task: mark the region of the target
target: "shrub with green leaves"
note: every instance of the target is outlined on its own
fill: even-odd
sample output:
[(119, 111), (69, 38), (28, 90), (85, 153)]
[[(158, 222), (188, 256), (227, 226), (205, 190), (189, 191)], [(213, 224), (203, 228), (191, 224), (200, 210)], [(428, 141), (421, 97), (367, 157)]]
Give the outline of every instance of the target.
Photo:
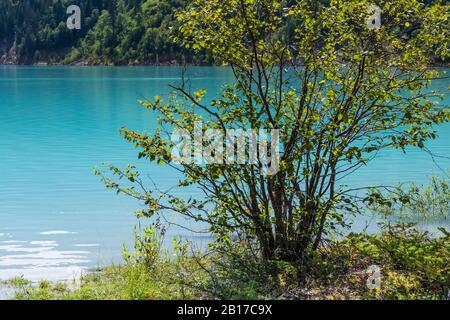
[[(382, 150), (390, 148), (406, 151), (411, 147), (424, 148), (427, 141), (436, 137), (435, 125), (450, 121), (449, 106), (436, 104), (443, 95), (429, 90), (430, 81), (439, 76), (439, 70), (428, 69), (433, 56), (448, 57), (450, 7), (441, 1), (425, 4), (417, 0), (333, 0), (326, 4), (318, 1), (230, 0), (194, 0), (189, 7), (178, 14), (179, 26), (177, 42), (188, 48), (209, 52), (215, 59), (230, 67), (235, 74), (235, 83), (224, 87), (222, 93), (209, 99), (205, 90), (191, 92), (185, 82), (176, 88), (176, 93), (167, 102), (157, 96), (154, 101), (140, 101), (143, 106), (159, 114), (161, 128), (148, 135), (124, 129), (122, 135), (139, 150), (139, 158), (170, 168), (182, 176), (178, 184), (180, 188), (198, 188), (201, 192), (179, 196), (180, 192), (167, 192), (148, 185), (143, 175), (132, 166), (124, 170), (110, 166), (115, 179), (128, 180), (133, 186), (117, 183), (112, 177), (102, 176), (107, 187), (138, 199), (146, 206), (138, 215), (147, 217), (176, 214), (207, 224), (218, 243), (234, 245), (232, 239), (238, 236), (250, 242), (256, 241), (261, 258), (267, 261), (280, 259), (289, 262), (302, 260), (323, 245), (324, 240), (345, 224), (346, 217), (359, 213), (360, 206), (353, 187), (342, 184), (342, 179), (368, 163)], [(265, 152), (259, 152), (255, 163), (237, 164), (229, 159), (220, 164), (190, 162), (179, 164), (172, 162), (172, 151), (176, 144), (171, 135), (174, 129), (195, 133), (199, 122), (203, 123), (202, 133), (210, 129), (225, 131), (229, 129), (280, 129), (282, 142), (278, 171), (270, 176), (264, 169)], [(368, 7), (376, 3), (382, 10), (382, 24), (379, 30), (367, 25)], [(285, 37), (286, 28), (291, 29), (291, 36)], [(207, 147), (212, 141), (203, 141), (202, 146)]]

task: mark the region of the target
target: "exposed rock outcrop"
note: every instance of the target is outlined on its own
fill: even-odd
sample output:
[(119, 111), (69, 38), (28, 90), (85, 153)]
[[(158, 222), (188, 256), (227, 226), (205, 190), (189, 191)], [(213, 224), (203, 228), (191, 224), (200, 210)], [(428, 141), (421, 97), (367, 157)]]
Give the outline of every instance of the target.
[(14, 65), (18, 64), (17, 50), (17, 46), (15, 41), (9, 49), (7, 45), (5, 45), (0, 47), (0, 64), (5, 65)]

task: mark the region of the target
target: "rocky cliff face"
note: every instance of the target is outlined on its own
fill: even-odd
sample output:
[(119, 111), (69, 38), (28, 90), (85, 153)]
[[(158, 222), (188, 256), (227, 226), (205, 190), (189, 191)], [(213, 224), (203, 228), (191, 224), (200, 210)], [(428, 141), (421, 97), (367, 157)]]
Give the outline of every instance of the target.
[(11, 45), (4, 45), (0, 46), (0, 64), (5, 65), (13, 65), (18, 64), (17, 52), (16, 48), (17, 48), (16, 42), (15, 42)]

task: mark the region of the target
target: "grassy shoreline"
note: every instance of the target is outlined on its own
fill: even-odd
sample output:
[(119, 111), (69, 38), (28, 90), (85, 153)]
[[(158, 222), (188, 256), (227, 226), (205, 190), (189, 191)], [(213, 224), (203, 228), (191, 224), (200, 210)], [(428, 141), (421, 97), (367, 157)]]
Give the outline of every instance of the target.
[[(157, 247), (148, 261), (135, 255), (135, 259), (126, 258), (123, 265), (111, 266), (83, 276), (79, 284), (73, 283), (51, 283), (43, 280), (36, 286), (23, 279), (12, 279), (7, 283), (15, 289), (16, 293), (13, 299), (24, 300), (142, 300), (243, 299), (344, 300), (348, 299), (413, 300), (436, 300), (449, 298), (450, 278), (450, 234), (443, 230), (441, 237), (433, 237), (429, 233), (418, 231), (410, 226), (403, 225), (391, 227), (376, 235), (350, 234), (342, 240), (333, 242), (303, 262), (300, 269), (299, 263), (291, 263), (272, 261), (263, 263), (253, 258), (244, 244), (236, 245), (234, 250), (225, 256), (222, 252), (214, 252), (207, 255), (189, 252), (188, 244), (175, 243), (173, 254)], [(371, 275), (369, 271), (372, 266), (380, 267), (380, 287), (367, 287)]]

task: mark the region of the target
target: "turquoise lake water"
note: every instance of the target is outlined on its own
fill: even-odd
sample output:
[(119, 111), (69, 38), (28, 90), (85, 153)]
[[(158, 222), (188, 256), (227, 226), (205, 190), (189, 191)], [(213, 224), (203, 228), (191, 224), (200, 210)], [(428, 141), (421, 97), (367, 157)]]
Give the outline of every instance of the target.
[[(41, 278), (64, 279), (88, 268), (120, 262), (123, 241), (130, 242), (133, 227), (137, 222), (132, 213), (140, 207), (129, 199), (107, 190), (92, 173), (92, 168), (108, 161), (120, 167), (130, 163), (137, 163), (135, 150), (119, 136), (119, 129), (124, 126), (143, 131), (156, 128), (156, 117), (138, 105), (137, 99), (168, 95), (170, 84), (179, 84), (182, 69), (163, 67), (0, 67), (0, 280), (22, 275), (34, 281)], [(450, 170), (449, 158), (437, 158), (438, 166), (424, 151), (412, 150), (408, 154), (392, 151), (382, 153), (376, 160), (347, 179), (345, 183), (360, 186), (414, 181), (425, 184), (433, 173), (442, 174), (441, 169)], [(203, 67), (189, 69), (189, 85), (193, 88), (205, 88), (212, 94), (217, 93), (222, 85), (233, 81), (232, 72), (226, 68)], [(168, 189), (176, 184), (177, 178), (173, 173), (163, 168), (145, 164), (144, 167), (153, 181), (162, 189)], [(450, 124), (439, 128), (440, 138), (427, 144), (436, 155), (450, 156)], [(448, 93), (449, 79), (433, 82), (434, 88)], [(175, 235), (189, 236), (179, 229), (170, 229), (168, 238)], [(199, 243), (206, 242), (207, 238), (198, 236), (195, 240)], [(184, 226), (190, 222), (180, 220)], [(450, 104), (447, 96), (445, 104)]]

